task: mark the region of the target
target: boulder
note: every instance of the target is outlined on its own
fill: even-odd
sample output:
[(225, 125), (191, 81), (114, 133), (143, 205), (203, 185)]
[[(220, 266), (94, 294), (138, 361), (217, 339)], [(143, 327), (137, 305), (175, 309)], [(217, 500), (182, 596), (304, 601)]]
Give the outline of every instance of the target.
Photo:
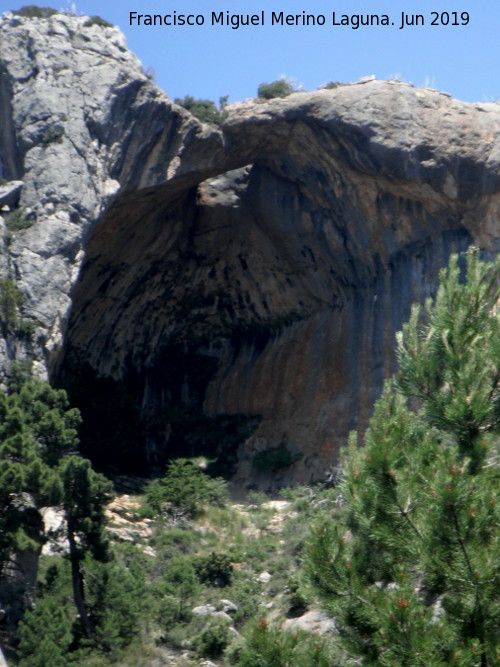
[(308, 632), (312, 632), (321, 635), (335, 632), (336, 630), (335, 622), (325, 614), (323, 612), (313, 611), (309, 611), (299, 617), (286, 620), (283, 624), (283, 629), (290, 631), (302, 630)]
[(19, 201), (21, 190), (24, 184), (23, 181), (11, 181), (0, 186), (0, 209), (4, 210), (7, 209), (9, 210), (16, 207)]

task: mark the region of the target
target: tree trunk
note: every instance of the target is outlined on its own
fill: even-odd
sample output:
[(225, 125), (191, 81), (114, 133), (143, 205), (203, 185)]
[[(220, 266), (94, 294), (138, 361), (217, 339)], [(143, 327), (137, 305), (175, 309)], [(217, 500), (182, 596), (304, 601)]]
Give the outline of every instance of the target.
[(95, 640), (95, 636), (91, 622), (87, 613), (85, 602), (84, 584), (75, 536), (71, 524), (71, 520), (68, 518), (68, 533), (69, 551), (71, 567), (73, 597), (85, 635), (90, 639)]

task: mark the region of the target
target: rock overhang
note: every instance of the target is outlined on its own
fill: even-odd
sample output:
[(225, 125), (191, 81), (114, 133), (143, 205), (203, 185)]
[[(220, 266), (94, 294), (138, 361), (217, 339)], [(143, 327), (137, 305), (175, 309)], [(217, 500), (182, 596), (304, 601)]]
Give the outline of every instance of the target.
[[(27, 34), (41, 53), (53, 38), (61, 48), (53, 59), (20, 49), (4, 57), (1, 91), (6, 119), (0, 134), (0, 152), (9, 178), (24, 178), (20, 209), (33, 212), (33, 227), (16, 235), (3, 264), (13, 269), (26, 298), (26, 314), (44, 310), (36, 346), (30, 352), (71, 385), (86, 377), (89, 396), (97, 385), (103, 395), (121, 386), (122, 403), (139, 425), (134, 432), (147, 460), (204, 447), (223, 457), (238, 450), (239, 470), (255, 476), (251, 458), (261, 450), (283, 447), (291, 452), (292, 467), (275, 470), (268, 483), (316, 478), (344, 441), (348, 429), (365, 423), (383, 379), (394, 369), (393, 336), (408, 313), (410, 303), (433, 293), (438, 269), (451, 253), (473, 242), (490, 251), (498, 250), (500, 115), (497, 105), (466, 105), (443, 94), (397, 82), (374, 81), (259, 103), (234, 104), (220, 128), (204, 125), (168, 100), (146, 77), (113, 30), (92, 26), (92, 44), (82, 38), (81, 19), (68, 17), (32, 22), (8, 18), (0, 24), (5, 44), (24, 44)], [(106, 76), (93, 83), (92, 65), (83, 73), (70, 65), (82, 54), (98, 67), (103, 55), (107, 58)], [(49, 115), (41, 119), (32, 106), (33, 90)], [(159, 424), (157, 431), (140, 435), (144, 420)], [(63, 117), (53, 95), (60, 90), (68, 113)], [(226, 441), (226, 451), (212, 442), (218, 438)], [(63, 132), (50, 134), (56, 120)], [(77, 173), (78, 188), (71, 185), (71, 174)], [(71, 97), (72, 87), (86, 94)], [(71, 169), (63, 168), (71, 154)]]

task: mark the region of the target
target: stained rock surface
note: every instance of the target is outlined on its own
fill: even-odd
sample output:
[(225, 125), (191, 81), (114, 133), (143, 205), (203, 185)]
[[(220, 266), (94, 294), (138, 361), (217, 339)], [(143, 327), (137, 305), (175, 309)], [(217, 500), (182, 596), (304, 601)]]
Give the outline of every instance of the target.
[(383, 381), (394, 369), (394, 335), (408, 315), (410, 304), (434, 293), (438, 271), (452, 254), (474, 243), (490, 253), (498, 251), (500, 192), (500, 107), (495, 104), (465, 104), (436, 91), (398, 82), (372, 81), (260, 103), (251, 100), (231, 106), (221, 127), (205, 126), (171, 101), (148, 80), (117, 29), (92, 25), (88, 19), (57, 14), (47, 19), (24, 19), (7, 13), (0, 21), (0, 178), (23, 181), (18, 210), (32, 225), (9, 233), (0, 264), (1, 275), (13, 277), (24, 295), (23, 316), (36, 322), (37, 336), (22, 344), (5, 340), (0, 359), (3, 368), (15, 357), (28, 355), (68, 388), (85, 417), (84, 449), (104, 465), (128, 470), (159, 465), (170, 455), (204, 453), (215, 458), (240, 481), (270, 487), (322, 478), (352, 428), (364, 428)]

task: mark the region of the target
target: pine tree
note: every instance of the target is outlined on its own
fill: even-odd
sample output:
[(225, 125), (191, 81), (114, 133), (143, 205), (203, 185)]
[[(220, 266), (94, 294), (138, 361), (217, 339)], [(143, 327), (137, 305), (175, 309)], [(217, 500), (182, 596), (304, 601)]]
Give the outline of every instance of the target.
[(498, 451), (500, 423), (500, 323), (498, 309), (500, 302), (500, 260), (484, 264), (475, 250), (468, 251), (466, 278), (462, 281), (458, 258), (453, 256), (448, 269), (442, 272), (436, 300), (427, 303), (425, 325), (417, 306), (398, 337), (399, 375), (388, 383), (375, 409), (362, 449), (357, 449), (357, 435), (351, 436), (349, 448), (343, 455), (345, 474), (341, 489), (345, 502), (345, 525), (326, 519), (316, 526), (306, 552), (307, 570), (313, 589), (335, 619), (347, 654), (367, 665), (436, 666), (484, 667), (498, 663), (500, 640), (500, 558), (499, 511), (495, 496), (499, 483)]
[(20, 628), (20, 642), (18, 654), (20, 660), (19, 664), (23, 667), (64, 667), (68, 664), (67, 655), (72, 640), (71, 623), (64, 608), (56, 598), (47, 597), (41, 599), (33, 610), (28, 611)]
[[(87, 554), (101, 563), (109, 559), (108, 543), (105, 534), (105, 506), (110, 498), (111, 485), (103, 476), (94, 472), (89, 461), (75, 454), (78, 444), (77, 431), (80, 421), (79, 411), (69, 408), (66, 392), (53, 388), (45, 382), (15, 375), (8, 392), (0, 392), (0, 598), (8, 610), (10, 622), (14, 629), (26, 608), (33, 604), (38, 560), (45, 537), (40, 509), (48, 505), (60, 505), (64, 511), (73, 579), (73, 596), (84, 632), (89, 638), (94, 637), (94, 631), (85, 602), (85, 588), (82, 564)], [(50, 638), (46, 638), (46, 651), (50, 650)]]
[(0, 392), (0, 598), (8, 611), (9, 625), (15, 626), (19, 620), (25, 607), (32, 602), (38, 559), (44, 539), (42, 519), (39, 510), (43, 505), (56, 504), (62, 499), (62, 487), (59, 475), (52, 463), (54, 445), (47, 441), (46, 435), (41, 430), (48, 419), (54, 420), (57, 412), (59, 422), (53, 424), (51, 441), (57, 440), (56, 428), (59, 432), (60, 451), (73, 446), (76, 433), (77, 415), (72, 411), (66, 412), (66, 399), (64, 394), (39, 381), (27, 380), (18, 391)]
[(89, 461), (78, 456), (70, 456), (63, 463), (61, 473), (64, 491), (62, 505), (65, 516), (69, 546), (69, 559), (71, 564), (73, 597), (85, 635), (90, 639), (96, 638), (94, 625), (90, 619), (85, 599), (85, 588), (83, 562), (87, 554), (99, 562), (109, 561), (109, 543), (105, 534), (106, 521), (104, 507), (111, 498), (111, 484), (101, 475), (94, 472)]

